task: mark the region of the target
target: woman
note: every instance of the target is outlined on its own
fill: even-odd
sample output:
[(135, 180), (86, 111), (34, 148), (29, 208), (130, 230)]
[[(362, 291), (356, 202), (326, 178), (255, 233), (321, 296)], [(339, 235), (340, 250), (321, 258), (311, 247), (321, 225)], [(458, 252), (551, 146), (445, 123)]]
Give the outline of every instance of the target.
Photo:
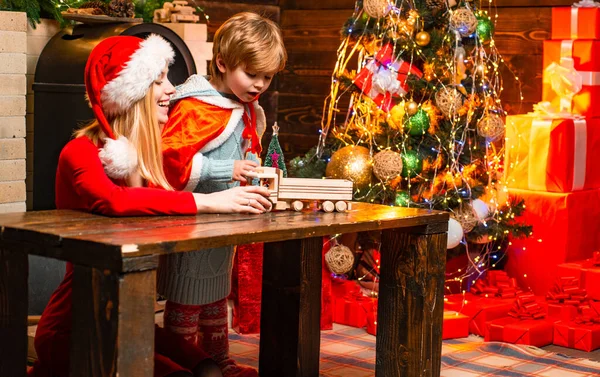
[[(246, 186), (211, 194), (197, 194), (173, 191), (163, 174), (160, 141), (161, 125), (167, 122), (169, 99), (175, 90), (167, 78), (168, 67), (173, 61), (174, 53), (169, 44), (158, 36), (152, 35), (145, 40), (123, 36), (107, 38), (96, 46), (89, 57), (85, 71), (86, 92), (96, 119), (88, 126), (78, 131), (73, 139), (63, 149), (59, 158), (56, 179), (56, 208), (82, 210), (112, 216), (154, 215), (189, 215), (197, 213), (262, 213), (271, 208), (265, 188)], [(68, 263), (65, 278), (52, 296), (39, 322), (34, 343), (39, 359), (30, 371), (29, 376), (64, 377), (69, 376), (69, 351), (71, 324), (71, 302), (73, 267)], [(173, 338), (157, 327), (156, 336), (155, 377), (181, 377), (185, 376), (220, 377), (221, 373), (217, 365), (200, 350)]]

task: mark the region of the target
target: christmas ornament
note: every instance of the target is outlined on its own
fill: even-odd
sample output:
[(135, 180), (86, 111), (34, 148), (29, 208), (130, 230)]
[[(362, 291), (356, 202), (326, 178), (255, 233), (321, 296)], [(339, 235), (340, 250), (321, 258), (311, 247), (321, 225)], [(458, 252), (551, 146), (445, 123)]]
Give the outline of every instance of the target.
[(389, 150), (385, 150), (376, 154), (373, 159), (373, 172), (376, 177), (382, 181), (385, 182), (395, 178), (401, 174), (403, 165), (402, 162), (402, 158), (400, 154), (396, 152)]
[(494, 141), (498, 139), (504, 135), (505, 129), (504, 121), (502, 119), (498, 114), (489, 113), (479, 120), (477, 124), (477, 131), (480, 136), (485, 138), (489, 141)]
[(462, 228), (464, 233), (468, 233), (478, 224), (479, 220), (478, 216), (470, 205), (464, 204), (462, 208), (455, 212), (454, 216), (460, 224)]
[(135, 6), (132, 0), (113, 0), (108, 4), (109, 12), (109, 16), (116, 17), (129, 18), (133, 18), (135, 15)]
[(371, 60), (359, 71), (354, 80), (354, 84), (359, 88), (379, 106), (383, 111), (388, 112), (392, 106), (392, 98), (402, 97), (407, 93), (406, 81), (409, 74), (413, 74), (422, 78), (422, 72), (413, 65), (393, 56), (394, 46), (388, 43), (383, 46)]
[(494, 30), (494, 25), (491, 19), (487, 15), (483, 15), (479, 17), (477, 22), (476, 31), (480, 41), (483, 43), (489, 42), (491, 40)]
[(347, 246), (341, 245), (336, 245), (331, 248), (325, 255), (325, 260), (330, 271), (336, 274), (344, 274), (348, 272), (353, 268), (354, 264), (354, 256), (351, 250)]
[(480, 222), (484, 220), (488, 217), (489, 213), (489, 208), (487, 204), (483, 201), (479, 199), (476, 199), (471, 202), (471, 206), (476, 215)]
[(414, 136), (421, 135), (425, 134), (430, 125), (430, 121), (429, 116), (425, 110), (419, 109), (415, 114), (408, 119), (407, 126), (409, 134)]
[(416, 38), (416, 44), (422, 47), (426, 46), (430, 43), (431, 39), (431, 37), (429, 33), (425, 31), (420, 31), (422, 32), (417, 33)]
[(453, 118), (457, 110), (461, 107), (463, 103), (463, 99), (461, 93), (455, 89), (447, 86), (442, 88), (436, 93), (435, 98), (436, 105), (444, 115), (447, 118)]
[(410, 203), (410, 196), (408, 192), (404, 191), (398, 191), (396, 192), (395, 201), (395, 205), (397, 206), (404, 207), (408, 207)]
[(273, 131), (271, 140), (269, 144), (264, 164), (264, 166), (277, 168), (281, 169), (284, 177), (287, 177), (287, 171), (284, 158), (283, 152), (280, 145), (278, 138), (278, 134), (279, 128), (276, 121), (272, 128)]
[(428, 8), (433, 9), (431, 10), (441, 9), (447, 6), (450, 7), (456, 6), (456, 1), (454, 0), (425, 0), (425, 4), (426, 4)]
[(467, 8), (461, 8), (454, 11), (450, 17), (450, 29), (459, 33), (461, 37), (467, 37), (475, 32), (478, 20), (471, 10)]
[(448, 225), (447, 248), (447, 249), (451, 249), (459, 245), (462, 239), (464, 234), (463, 229), (460, 223), (455, 219), (451, 217), (449, 220)]
[(340, 149), (333, 154), (326, 168), (326, 176), (330, 178), (348, 179), (354, 182), (356, 188), (360, 189), (364, 189), (371, 183), (372, 175), (372, 164), (369, 150), (366, 147), (349, 145)]
[(363, 8), (366, 13), (371, 17), (376, 18), (380, 18), (386, 15), (390, 9), (390, 5), (388, 0), (363, 0)]
[(423, 161), (420, 155), (416, 151), (412, 150), (407, 150), (401, 155), (403, 163), (403, 167), (402, 174), (403, 177), (413, 177), (420, 173), (422, 170), (423, 165)]
[(416, 114), (419, 109), (419, 105), (415, 102), (411, 100), (406, 105), (406, 113), (410, 116), (412, 116)]
[(93, 13), (108, 15), (109, 11), (108, 4), (105, 3), (101, 1), (90, 1), (83, 3), (80, 7), (79, 5), (79, 9), (86, 9), (91, 8), (99, 10), (99, 12), (95, 12)]

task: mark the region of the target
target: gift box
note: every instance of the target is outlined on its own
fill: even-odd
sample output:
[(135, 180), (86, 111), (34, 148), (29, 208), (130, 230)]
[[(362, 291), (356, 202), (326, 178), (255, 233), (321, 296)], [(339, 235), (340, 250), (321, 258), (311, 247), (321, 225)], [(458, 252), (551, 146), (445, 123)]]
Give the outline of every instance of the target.
[(443, 318), (442, 339), (450, 339), (463, 338), (468, 337), (469, 333), (469, 325), (470, 319), (467, 315), (454, 311), (444, 310)]
[(553, 285), (557, 275), (557, 266), (562, 263), (570, 262), (589, 258), (594, 250), (600, 250), (600, 237), (594, 236), (600, 233), (600, 190), (587, 190), (570, 193), (556, 193), (515, 189), (509, 189), (509, 196), (518, 197), (525, 199), (526, 209), (521, 217), (516, 220), (533, 226), (533, 233), (531, 237), (522, 239), (511, 238), (511, 243), (507, 248), (507, 261), (505, 269), (509, 274), (517, 279), (519, 286), (528, 288), (538, 295), (545, 295)]
[(579, 281), (579, 286), (586, 291), (588, 298), (595, 300), (600, 300), (600, 252), (595, 251), (592, 255), (592, 257), (586, 260), (558, 265), (557, 274), (560, 277), (571, 277)]
[(492, 298), (479, 296), (469, 293), (463, 294), (457, 294), (444, 296), (444, 309), (446, 310), (458, 312), (469, 317), (469, 333), (483, 336), (485, 333), (485, 323), (491, 320), (507, 316), (512, 306), (515, 299), (511, 298), (505, 299), (496, 297)]
[[(600, 41), (594, 40), (545, 40), (543, 47), (543, 86), (542, 99), (553, 104), (555, 108), (564, 110), (571, 113), (583, 115), (589, 117), (595, 117), (600, 116), (600, 107), (594, 105), (600, 100)], [(563, 96), (562, 101), (557, 91), (557, 85), (560, 93), (564, 90), (572, 91), (569, 87), (574, 85), (579, 87), (571, 100)], [(560, 75), (569, 80), (558, 77), (554, 72), (561, 72)], [(573, 77), (576, 72), (579, 78)]]
[(333, 322), (340, 324), (360, 328), (367, 326), (367, 313), (372, 312), (377, 305), (377, 299), (363, 296), (346, 296), (342, 297), (337, 297), (334, 299), (333, 312)]
[(511, 317), (504, 317), (486, 323), (486, 330), (484, 338), (485, 341), (497, 341), (515, 344), (522, 344), (542, 347), (552, 343), (553, 337), (554, 321), (550, 319), (528, 320), (523, 320)]
[[(552, 8), (552, 20), (551, 39), (600, 39), (600, 8), (595, 6), (591, 7), (580, 7), (574, 6), (572, 7), (556, 7)], [(588, 2), (592, 4), (596, 4), (592, 1)]]
[(554, 319), (562, 321), (572, 321), (577, 317), (578, 313), (578, 308), (572, 305), (558, 304), (548, 304), (548, 317)]
[(373, 309), (371, 311), (367, 312), (367, 333), (372, 335), (375, 336), (377, 335), (377, 305), (374, 305)]
[(561, 321), (556, 323), (554, 327), (554, 337), (553, 344), (560, 346), (577, 349), (589, 352), (594, 350), (600, 348), (600, 324), (579, 324), (575, 322), (565, 322)]
[(542, 119), (533, 115), (517, 115), (506, 117), (506, 136), (505, 171), (508, 187), (512, 188), (554, 192), (569, 192), (587, 189), (600, 188), (600, 169), (595, 169), (595, 162), (600, 160), (600, 119)]

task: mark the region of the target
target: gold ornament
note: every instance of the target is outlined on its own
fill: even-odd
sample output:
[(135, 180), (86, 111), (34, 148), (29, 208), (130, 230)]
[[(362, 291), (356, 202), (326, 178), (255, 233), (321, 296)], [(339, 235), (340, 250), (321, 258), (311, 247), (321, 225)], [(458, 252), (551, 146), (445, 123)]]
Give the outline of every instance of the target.
[(401, 155), (399, 153), (389, 150), (383, 150), (375, 155), (373, 159), (373, 172), (376, 177), (382, 181), (386, 182), (397, 177), (401, 174), (403, 167)]
[(476, 17), (470, 9), (466, 8), (460, 8), (453, 12), (450, 18), (450, 29), (455, 31), (459, 33), (463, 37), (469, 36), (475, 32), (477, 25), (478, 21)]
[(431, 37), (429, 33), (425, 31), (420, 31), (422, 32), (417, 33), (416, 38), (416, 44), (422, 47), (426, 46), (430, 43)]
[(495, 141), (504, 135), (505, 129), (504, 122), (500, 116), (496, 114), (491, 113), (486, 115), (481, 119), (479, 121), (477, 125), (477, 131), (480, 136), (486, 138), (489, 142)]
[(380, 18), (384, 16), (388, 13), (390, 4), (388, 0), (364, 0), (363, 5), (364, 10), (370, 17), (375, 18)]
[(441, 89), (436, 93), (435, 98), (436, 104), (445, 117), (450, 119), (455, 115), (458, 109), (462, 106), (463, 102), (462, 95), (456, 89), (446, 86)]
[(460, 223), (463, 229), (464, 233), (468, 233), (478, 224), (479, 220), (476, 214), (471, 206), (467, 204), (464, 204), (463, 207), (456, 212), (453, 217)]
[(330, 178), (346, 179), (351, 180), (356, 188), (361, 190), (367, 187), (371, 183), (372, 175), (372, 164), (369, 149), (359, 146), (350, 145), (340, 149), (333, 154), (326, 168), (326, 176)]
[(416, 102), (412, 101), (408, 101), (406, 105), (406, 113), (410, 116), (415, 115), (419, 109), (419, 105)]
[(341, 245), (336, 245), (331, 248), (325, 255), (325, 260), (330, 271), (336, 274), (344, 274), (348, 272), (353, 268), (354, 262), (354, 256), (351, 250), (347, 246)]

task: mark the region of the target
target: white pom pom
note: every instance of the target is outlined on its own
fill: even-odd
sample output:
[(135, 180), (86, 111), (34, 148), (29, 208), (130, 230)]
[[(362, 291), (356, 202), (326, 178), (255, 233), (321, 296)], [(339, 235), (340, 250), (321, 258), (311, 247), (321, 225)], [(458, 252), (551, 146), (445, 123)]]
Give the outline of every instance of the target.
[(129, 176), (136, 170), (138, 165), (137, 154), (135, 147), (123, 136), (121, 136), (116, 140), (109, 138), (104, 139), (104, 147), (99, 150), (99, 157), (104, 167), (105, 172), (110, 178), (117, 179), (123, 179)]
[(453, 248), (459, 245), (462, 239), (464, 234), (463, 229), (461, 225), (458, 221), (453, 218), (450, 218), (448, 224), (447, 250)]

